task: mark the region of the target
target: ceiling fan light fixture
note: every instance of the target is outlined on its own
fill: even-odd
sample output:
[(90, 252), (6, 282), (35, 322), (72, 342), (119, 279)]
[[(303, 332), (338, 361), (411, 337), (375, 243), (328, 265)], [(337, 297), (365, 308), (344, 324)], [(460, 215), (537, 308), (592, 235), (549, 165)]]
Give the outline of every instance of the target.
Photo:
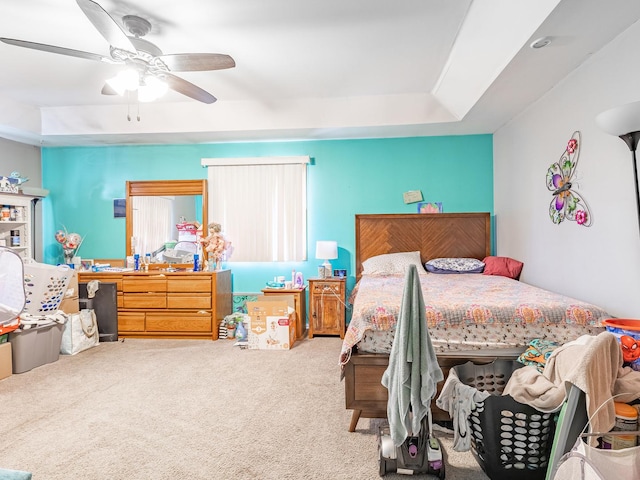
[(138, 71), (132, 68), (128, 68), (122, 71), (121, 71), (113, 78), (106, 80), (106, 83), (118, 93), (118, 95), (124, 95), (126, 91), (134, 91), (138, 89), (140, 80)]
[(165, 95), (168, 89), (167, 84), (155, 76), (147, 75), (144, 78), (138, 89), (138, 100), (142, 102), (150, 102), (156, 100)]

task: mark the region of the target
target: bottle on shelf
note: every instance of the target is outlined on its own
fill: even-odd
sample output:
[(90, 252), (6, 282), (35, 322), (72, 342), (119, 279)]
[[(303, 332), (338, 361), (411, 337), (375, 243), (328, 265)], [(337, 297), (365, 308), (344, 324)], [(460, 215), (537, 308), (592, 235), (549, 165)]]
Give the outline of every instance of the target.
[(12, 230), (10, 231), (11, 243), (11, 247), (19, 247), (21, 243), (20, 240), (20, 231), (18, 230)]

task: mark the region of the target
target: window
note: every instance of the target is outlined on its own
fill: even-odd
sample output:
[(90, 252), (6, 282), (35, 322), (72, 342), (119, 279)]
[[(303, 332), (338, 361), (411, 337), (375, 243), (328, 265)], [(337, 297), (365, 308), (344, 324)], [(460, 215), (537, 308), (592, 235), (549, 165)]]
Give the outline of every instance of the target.
[(202, 165), (208, 166), (208, 177), (209, 219), (222, 225), (223, 232), (234, 248), (231, 261), (244, 262), (253, 261), (257, 262), (306, 261), (306, 168), (309, 157), (266, 157), (255, 158), (202, 159)]

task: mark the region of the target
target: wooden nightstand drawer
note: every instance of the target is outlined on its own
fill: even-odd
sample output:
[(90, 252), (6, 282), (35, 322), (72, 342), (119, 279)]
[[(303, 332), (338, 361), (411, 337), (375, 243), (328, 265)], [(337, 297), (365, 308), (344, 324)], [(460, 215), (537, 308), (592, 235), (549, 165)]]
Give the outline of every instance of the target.
[(342, 287), (342, 283), (327, 283), (321, 282), (319, 283), (314, 281), (312, 290), (314, 294), (333, 294), (340, 295)]
[(125, 293), (123, 296), (123, 308), (167, 308), (167, 299), (166, 294), (162, 293)]
[(145, 329), (145, 312), (118, 312), (118, 332), (143, 332)]
[(167, 298), (167, 308), (184, 309), (211, 309), (211, 295), (207, 293), (168, 293)]
[(147, 331), (152, 332), (156, 331), (159, 332), (212, 332), (212, 318), (210, 313), (206, 312), (173, 313), (149, 312), (146, 318), (146, 327)]

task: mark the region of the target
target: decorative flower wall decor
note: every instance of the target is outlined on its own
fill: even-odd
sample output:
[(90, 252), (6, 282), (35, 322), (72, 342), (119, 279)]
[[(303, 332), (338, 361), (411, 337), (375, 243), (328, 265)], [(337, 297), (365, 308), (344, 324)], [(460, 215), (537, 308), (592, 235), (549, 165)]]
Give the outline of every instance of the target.
[(553, 163), (549, 168), (546, 175), (547, 188), (552, 192), (553, 197), (549, 207), (549, 214), (553, 224), (560, 224), (564, 219), (574, 221), (578, 224), (587, 227), (592, 225), (592, 219), (590, 211), (586, 202), (580, 194), (574, 189), (571, 181), (575, 173), (580, 151), (581, 142), (580, 131), (574, 132), (558, 162)]

